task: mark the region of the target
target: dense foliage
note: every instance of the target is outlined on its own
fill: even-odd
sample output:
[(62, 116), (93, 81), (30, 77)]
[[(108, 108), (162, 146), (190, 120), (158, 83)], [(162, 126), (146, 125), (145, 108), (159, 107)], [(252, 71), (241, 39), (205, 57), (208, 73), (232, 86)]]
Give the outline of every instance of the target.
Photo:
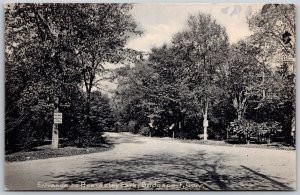
[[(278, 122), (268, 122), (258, 123), (251, 120), (241, 119), (237, 119), (232, 122), (228, 128), (228, 136), (231, 138), (227, 141), (234, 141), (249, 143), (252, 141), (258, 143), (269, 143), (272, 141), (277, 141), (275, 140), (279, 138), (276, 135), (281, 132), (281, 128)], [(233, 138), (235, 135), (237, 139), (235, 140)]]
[[(63, 114), (63, 124), (59, 125), (61, 143), (80, 146), (96, 146), (104, 141), (101, 135), (105, 131), (128, 131), (148, 136), (166, 136), (187, 139), (202, 139), (207, 127), (209, 139), (230, 140), (236, 138), (240, 142), (254, 141), (258, 142), (282, 141), (293, 145), (295, 137), (295, 5), (266, 4), (261, 11), (248, 19), (249, 27), (254, 34), (230, 46), (226, 29), (209, 15), (203, 14), (191, 15), (187, 20), (185, 29), (173, 36), (171, 43), (151, 50), (147, 55), (141, 52), (125, 49), (127, 41), (131, 36), (142, 34), (130, 13), (132, 5), (128, 4), (8, 4), (5, 11), (5, 43), (6, 66), (5, 91), (6, 95), (5, 114), (5, 141), (6, 151), (27, 149), (51, 141), (54, 108), (58, 108)], [(104, 67), (105, 63), (130, 64), (114, 70), (113, 79), (119, 83), (113, 95), (109, 98), (95, 90), (108, 72)]]
[(23, 149), (30, 148), (34, 145), (41, 144), (51, 137), (54, 107), (58, 107), (59, 111), (63, 113), (63, 123), (60, 127), (59, 138), (81, 145), (94, 144), (97, 140), (101, 141), (101, 133), (111, 126), (111, 121), (109, 101), (98, 93), (93, 93), (92, 89), (97, 85), (96, 76), (106, 71), (103, 67), (104, 62), (118, 62), (127, 58), (129, 52), (122, 49), (131, 34), (140, 34), (135, 23), (129, 12), (133, 5), (127, 4), (7, 4), (5, 12), (6, 73), (5, 86), (6, 93), (5, 118), (6, 125), (5, 138), (7, 151), (11, 149)]
[(209, 139), (229, 139), (236, 136), (239, 142), (249, 142), (254, 136), (257, 142), (274, 141), (283, 141), (287, 143), (293, 143), (295, 88), (294, 72), (295, 58), (294, 50), (295, 32), (295, 7), (291, 5), (267, 5), (263, 6), (262, 11), (249, 18), (249, 25), (254, 34), (234, 44), (229, 45), (226, 30), (208, 15), (202, 14), (195, 15), (188, 18), (185, 30), (174, 35), (172, 43), (158, 48), (153, 48), (147, 59), (137, 60), (134, 67), (128, 67), (118, 70), (119, 77), (119, 85), (113, 100), (116, 113), (125, 128), (127, 123), (130, 131), (155, 136), (173, 136), (181, 138), (203, 138), (204, 125), (205, 119), (209, 122), (208, 133)]

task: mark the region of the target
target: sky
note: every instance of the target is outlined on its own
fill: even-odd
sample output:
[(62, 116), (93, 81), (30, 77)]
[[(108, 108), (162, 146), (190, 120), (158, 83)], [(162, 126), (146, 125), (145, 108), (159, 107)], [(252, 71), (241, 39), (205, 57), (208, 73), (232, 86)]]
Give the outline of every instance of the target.
[(157, 47), (161, 46), (165, 43), (170, 43), (174, 34), (184, 29), (188, 16), (192, 14), (197, 14), (200, 12), (210, 14), (218, 23), (226, 28), (229, 38), (229, 42), (233, 43), (250, 35), (251, 33), (249, 30), (246, 18), (261, 10), (263, 4), (195, 4), (189, 3), (191, 4), (135, 4), (133, 9), (131, 11), (132, 15), (141, 28), (145, 33), (139, 37), (135, 37), (130, 39), (125, 47), (140, 51), (149, 52), (152, 47)]
[[(144, 4), (135, 4), (131, 12), (132, 15), (144, 33), (140, 36), (129, 39), (126, 47), (139, 51), (150, 52), (150, 48), (162, 46), (165, 43), (170, 43), (174, 34), (184, 29), (187, 19), (190, 14), (197, 14), (201, 12), (211, 15), (218, 23), (226, 28), (229, 38), (229, 42), (233, 43), (252, 34), (249, 30), (246, 18), (261, 10), (263, 4), (191, 4), (193, 3), (185, 4)], [(117, 84), (105, 81), (100, 83), (100, 87), (109, 91), (113, 91), (117, 86)], [(106, 63), (104, 68), (114, 69), (124, 65), (120, 64), (114, 64)], [(103, 91), (104, 94), (110, 95), (112, 94)]]

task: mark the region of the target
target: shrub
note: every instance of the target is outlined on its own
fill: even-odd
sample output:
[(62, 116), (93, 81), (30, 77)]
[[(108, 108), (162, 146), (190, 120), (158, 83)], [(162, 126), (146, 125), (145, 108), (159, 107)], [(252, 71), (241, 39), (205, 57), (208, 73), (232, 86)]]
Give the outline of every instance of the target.
[(145, 126), (142, 126), (139, 131), (140, 134), (145, 136), (149, 136), (150, 134), (150, 128)]
[(251, 120), (243, 119), (239, 120), (234, 120), (227, 129), (228, 133), (233, 137), (237, 137), (238, 138), (240, 142), (245, 142), (249, 143), (251, 139), (252, 140), (254, 139), (257, 140), (255, 141), (260, 143), (266, 141), (270, 142), (276, 135), (278, 131), (281, 131), (281, 128), (278, 122), (270, 122), (258, 123)]
[(134, 134), (138, 133), (137, 125), (137, 121), (133, 120), (130, 120), (128, 123), (128, 128), (127, 126), (128, 131), (134, 133)]

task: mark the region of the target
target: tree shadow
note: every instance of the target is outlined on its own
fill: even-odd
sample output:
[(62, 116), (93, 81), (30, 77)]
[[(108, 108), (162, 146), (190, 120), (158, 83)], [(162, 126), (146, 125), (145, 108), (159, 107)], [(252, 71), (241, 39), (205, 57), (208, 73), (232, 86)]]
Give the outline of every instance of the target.
[(291, 188), (285, 184), (281, 182), (277, 181), (276, 180), (269, 177), (256, 171), (245, 166), (241, 165), (241, 167), (242, 167), (255, 175), (264, 179), (271, 182), (272, 183), (278, 186), (279, 186), (284, 189), (292, 190), (292, 188)]
[(139, 138), (131, 135), (127, 135), (123, 133), (122, 136), (118, 137), (108, 137), (110, 136), (106, 137), (106, 139), (107, 143), (112, 144), (130, 143), (142, 144), (146, 142), (142, 141), (141, 141), (136, 138)]
[[(97, 187), (93, 188), (83, 187), (79, 189), (84, 190), (171, 190), (295, 190), (286, 182), (278, 181), (280, 178), (271, 177), (260, 173), (243, 165), (239, 166), (226, 165), (222, 162), (228, 160), (228, 156), (221, 153), (212, 155), (202, 151), (192, 155), (180, 156), (167, 154), (155, 155), (148, 155), (138, 158), (111, 161), (105, 160), (94, 160), (89, 162), (89, 166), (85, 169), (81, 171), (75, 171), (72, 173), (67, 172), (59, 175), (50, 175), (53, 179), (49, 182), (69, 184), (80, 184), (81, 181), (87, 184), (95, 184), (99, 183), (106, 184), (121, 184), (122, 182), (129, 183), (138, 184), (138, 186), (133, 186), (121, 188), (109, 188)], [(177, 184), (170, 187), (164, 187), (159, 184)], [(70, 187), (69, 190), (78, 190), (78, 189)]]

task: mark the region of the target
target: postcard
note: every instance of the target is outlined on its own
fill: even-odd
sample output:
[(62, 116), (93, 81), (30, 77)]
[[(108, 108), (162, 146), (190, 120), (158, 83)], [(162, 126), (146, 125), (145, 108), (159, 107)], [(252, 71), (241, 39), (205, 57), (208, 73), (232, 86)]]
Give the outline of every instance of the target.
[(71, 191), (211, 191), (295, 191), (296, 187), (295, 104), (296, 88), (296, 9), (294, 4), (225, 4), (175, 3), (6, 3), (5, 11), (5, 190), (12, 191)]

